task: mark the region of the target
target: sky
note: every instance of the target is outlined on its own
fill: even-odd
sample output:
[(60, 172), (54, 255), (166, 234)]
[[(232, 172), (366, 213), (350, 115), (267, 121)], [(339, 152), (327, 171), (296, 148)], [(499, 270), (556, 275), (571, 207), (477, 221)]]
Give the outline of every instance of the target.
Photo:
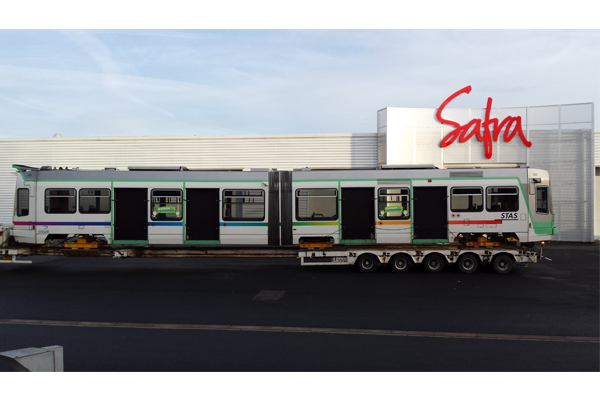
[(451, 108), (485, 108), (487, 97), (493, 97), (493, 107), (531, 106), (595, 102), (595, 115), (600, 116), (600, 30), (532, 30), (334, 29), (279, 30), (273, 29), (195, 29), (183, 30), (161, 29), (10, 29), (0, 31), (0, 138), (33, 137), (51, 137), (57, 133), (65, 137), (279, 134), (328, 133), (373, 133), (377, 131), (377, 111), (386, 107), (436, 108), (451, 94), (468, 85), (472, 85), (472, 93), (462, 95), (451, 103)]

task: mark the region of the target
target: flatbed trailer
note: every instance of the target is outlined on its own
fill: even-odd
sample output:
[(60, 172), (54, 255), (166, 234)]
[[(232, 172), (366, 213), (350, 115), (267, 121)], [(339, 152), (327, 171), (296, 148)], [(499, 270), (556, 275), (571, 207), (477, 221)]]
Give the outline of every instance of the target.
[(247, 257), (299, 258), (302, 266), (341, 265), (355, 265), (363, 272), (372, 272), (380, 263), (389, 266), (396, 272), (405, 272), (416, 264), (421, 264), (430, 273), (440, 272), (446, 264), (456, 263), (460, 271), (466, 273), (475, 272), (481, 263), (492, 263), (497, 273), (508, 273), (515, 264), (536, 263), (542, 254), (539, 250), (512, 245), (471, 246), (459, 243), (448, 244), (414, 244), (370, 246), (348, 245), (337, 245), (325, 248), (268, 246), (260, 247), (249, 246), (223, 247), (197, 247), (137, 246), (119, 247), (103, 246), (96, 248), (72, 248), (45, 246), (11, 246), (0, 249), (3, 262), (28, 262), (17, 260), (17, 256), (109, 257), (118, 258), (135, 257), (182, 258), (205, 257), (220, 258)]

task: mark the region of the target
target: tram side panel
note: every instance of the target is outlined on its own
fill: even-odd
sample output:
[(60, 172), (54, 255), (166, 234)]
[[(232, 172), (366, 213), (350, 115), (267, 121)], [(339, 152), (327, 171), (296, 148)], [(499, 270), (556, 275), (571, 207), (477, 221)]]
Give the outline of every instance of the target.
[[(48, 237), (62, 239), (76, 235), (93, 235), (104, 236), (110, 244), (232, 244), (268, 245), (268, 200), (261, 182), (257, 181), (240, 182), (235, 184), (222, 184), (215, 188), (215, 184), (191, 183), (192, 188), (200, 186), (210, 198), (204, 199), (204, 203), (195, 203), (197, 196), (190, 202), (185, 201), (184, 182), (118, 181), (94, 181), (88, 182), (76, 180), (25, 182), (19, 176), (17, 184), (13, 235), (18, 242), (43, 244)], [(188, 231), (185, 224), (189, 221), (192, 231)]]
[(552, 201), (550, 177), (547, 171), (536, 169), (528, 169), (528, 180), (526, 188), (529, 201), (529, 210), (531, 217), (528, 233), (528, 241), (533, 242), (551, 240), (557, 232), (557, 228), (554, 225), (554, 218)]
[(268, 245), (268, 197), (264, 186), (259, 182), (247, 182), (242, 184), (230, 185), (222, 189), (222, 200), (220, 230), (220, 244), (238, 245)]
[(340, 200), (338, 186), (338, 182), (323, 182), (315, 181), (313, 182), (294, 182), (292, 185), (291, 197), (292, 209), (292, 226), (293, 244), (299, 244), (300, 238), (315, 237), (328, 237), (333, 238), (334, 243), (339, 243), (340, 217)]
[[(302, 237), (333, 237), (335, 243), (350, 243), (354, 239), (368, 244), (372, 238), (379, 244), (433, 242), (443, 243), (454, 240), (457, 235), (486, 234), (493, 237), (499, 234), (523, 242), (532, 241), (527, 232), (531, 219), (527, 195), (522, 188), (520, 176), (502, 179), (469, 178), (454, 180), (419, 179), (415, 180), (407, 179), (405, 184), (395, 182), (382, 184), (375, 180), (371, 182), (354, 182), (350, 179), (342, 179), (338, 182), (303, 181), (294, 185), (294, 222), (294, 244)], [(349, 229), (344, 235), (344, 215), (348, 210), (344, 206), (345, 196), (344, 191), (353, 186), (370, 187), (373, 192), (374, 207), (376, 208), (374, 237), (353, 237)], [(372, 206), (366, 204), (346, 215), (370, 214)], [(336, 190), (336, 183), (342, 193)]]
[[(81, 234), (103, 235), (110, 243), (265, 245), (269, 243), (270, 198), (281, 199), (281, 226), (281, 244), (298, 244), (301, 237), (331, 237), (337, 243), (378, 243), (400, 244), (423, 240), (434, 242), (452, 241), (457, 234), (515, 234), (521, 242), (547, 240), (556, 232), (553, 222), (549, 178), (546, 171), (523, 169), (486, 171), (492, 178), (433, 179), (388, 176), (380, 180), (380, 171), (362, 171), (359, 179), (355, 179), (355, 172), (293, 172), (281, 172), (281, 192), (269, 194), (273, 182), (256, 175), (246, 181), (237, 173), (221, 173), (216, 180), (213, 175), (185, 175), (180, 179), (155, 181), (127, 179), (129, 172), (122, 172), (124, 180), (85, 179), (86, 175), (72, 179), (37, 180), (38, 175), (46, 171), (27, 170), (17, 178), (13, 235), (18, 242), (43, 244), (47, 236), (59, 238)], [(138, 197), (137, 203), (126, 204), (129, 196)], [(433, 233), (429, 218), (437, 228)], [(273, 242), (279, 240), (271, 233)]]
[(47, 238), (64, 238), (77, 234), (100, 235), (111, 238), (111, 215), (113, 207), (111, 199), (111, 181), (96, 181), (92, 182), (67, 180), (63, 181), (38, 180), (36, 185), (35, 218), (35, 243), (43, 245)]
[(377, 185), (375, 194), (376, 200), (376, 223), (375, 235), (377, 243), (384, 244), (411, 243), (412, 226), (411, 222), (412, 218), (411, 200), (411, 186), (409, 180), (401, 180), (394, 182), (382, 182)]
[(36, 204), (36, 171), (29, 171), (24, 174), (30, 176), (26, 182), (21, 174), (17, 175), (15, 195), (15, 208), (13, 216), (13, 227), (11, 233), (15, 241), (21, 243), (36, 244), (36, 232), (35, 228), (37, 211)]
[(524, 242), (528, 242), (528, 226), (530, 219), (527, 195), (522, 190), (519, 179), (515, 178), (489, 180), (480, 179), (448, 181), (448, 228), (451, 240), (459, 234), (487, 234), (493, 237), (502, 234), (504, 238), (510, 238)]

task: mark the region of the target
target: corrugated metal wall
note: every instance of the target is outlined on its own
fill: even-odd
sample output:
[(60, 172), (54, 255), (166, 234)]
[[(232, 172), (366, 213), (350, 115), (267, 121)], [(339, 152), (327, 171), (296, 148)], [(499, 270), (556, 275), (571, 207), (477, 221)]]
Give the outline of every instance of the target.
[(594, 145), (594, 153), (595, 153), (594, 157), (595, 161), (595, 165), (596, 167), (600, 167), (600, 130), (596, 130), (594, 133), (595, 138)]
[(585, 144), (591, 143), (591, 130), (530, 130), (530, 140), (536, 144), (530, 150), (530, 166), (547, 170), (549, 173), (552, 186), (552, 199), (558, 232), (557, 239), (564, 241), (594, 241), (593, 196), (593, 184), (594, 170), (592, 156), (592, 147)]
[(192, 168), (215, 169), (268, 168), (289, 169), (306, 167), (315, 168), (371, 168), (377, 166), (377, 133), (367, 134), (318, 134), (284, 135), (220, 136), (151, 137), (57, 138), (13, 139), (0, 139), (0, 217), (0, 223), (9, 223), (12, 219), (16, 173), (11, 165), (18, 164), (39, 167), (44, 165), (86, 169), (101, 169), (109, 166), (123, 169), (133, 165), (174, 165)]
[(594, 158), (593, 103), (562, 105), (539, 107), (528, 107), (528, 120), (529, 140), (534, 144), (528, 151), (529, 166), (548, 170), (551, 179), (554, 211), (557, 218), (555, 222), (558, 229), (557, 239), (564, 241), (582, 241), (589, 242), (594, 241)]

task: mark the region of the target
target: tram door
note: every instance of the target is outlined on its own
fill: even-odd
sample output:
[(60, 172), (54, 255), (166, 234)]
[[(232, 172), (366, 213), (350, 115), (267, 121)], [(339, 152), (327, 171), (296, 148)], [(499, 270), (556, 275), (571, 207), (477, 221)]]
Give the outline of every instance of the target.
[(193, 241), (219, 241), (219, 189), (186, 189), (186, 240)]
[(148, 240), (148, 192), (147, 188), (115, 188), (114, 227), (114, 240), (125, 240), (129, 241), (140, 240)]
[(341, 197), (341, 223), (342, 227), (341, 236), (342, 240), (370, 240), (375, 239), (375, 213), (374, 188), (342, 188)]
[(417, 240), (430, 239), (434, 239), (447, 240), (448, 236), (447, 230), (448, 226), (447, 211), (447, 187), (413, 187), (413, 239)]

